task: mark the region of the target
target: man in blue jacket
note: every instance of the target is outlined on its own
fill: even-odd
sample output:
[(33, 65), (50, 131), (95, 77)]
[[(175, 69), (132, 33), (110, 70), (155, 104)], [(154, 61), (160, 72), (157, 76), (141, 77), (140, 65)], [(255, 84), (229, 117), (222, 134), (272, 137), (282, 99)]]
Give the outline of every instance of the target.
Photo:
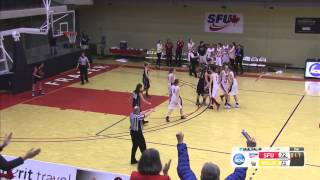
[[(187, 146), (183, 141), (184, 136), (182, 132), (180, 132), (176, 134), (176, 135), (178, 142), (177, 148), (178, 150), (178, 166), (177, 168), (178, 174), (181, 180), (197, 180), (196, 176), (195, 175), (190, 166), (189, 156), (188, 155)], [(201, 180), (220, 180), (220, 170), (218, 166), (212, 163), (205, 163), (201, 171)], [(226, 180), (245, 180), (246, 176), (247, 168), (235, 168), (235, 171), (226, 178)], [(250, 147), (255, 147), (256, 145), (254, 138), (250, 138), (252, 139), (247, 140), (247, 146)]]

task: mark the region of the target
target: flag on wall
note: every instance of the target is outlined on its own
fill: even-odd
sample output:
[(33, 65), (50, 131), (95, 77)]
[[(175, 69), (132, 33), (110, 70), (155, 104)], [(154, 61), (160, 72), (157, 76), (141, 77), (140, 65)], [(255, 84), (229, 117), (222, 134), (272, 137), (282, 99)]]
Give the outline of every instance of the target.
[(244, 18), (242, 14), (236, 13), (206, 13), (205, 16), (204, 31), (207, 32), (226, 33), (243, 33)]

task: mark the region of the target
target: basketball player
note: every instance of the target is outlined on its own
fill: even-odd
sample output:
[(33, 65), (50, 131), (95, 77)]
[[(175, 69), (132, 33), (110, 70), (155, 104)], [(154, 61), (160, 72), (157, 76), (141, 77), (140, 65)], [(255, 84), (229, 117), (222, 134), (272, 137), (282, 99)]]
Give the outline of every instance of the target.
[(32, 75), (32, 79), (33, 83), (32, 86), (32, 97), (35, 97), (36, 95), (35, 93), (37, 84), (38, 84), (38, 88), (40, 96), (41, 95), (45, 95), (42, 85), (42, 79), (43, 79), (45, 74), (44, 74), (43, 70), (44, 66), (44, 63), (42, 63), (39, 65), (34, 67), (34, 70)]
[(220, 86), (223, 93), (224, 94), (220, 95), (221, 100), (222, 102), (225, 97), (225, 107), (226, 109), (230, 109), (229, 98), (228, 89), (229, 91), (228, 84), (228, 65), (224, 65), (223, 68), (220, 73)]
[(148, 93), (150, 86), (150, 82), (151, 82), (149, 74), (150, 69), (149, 68), (149, 63), (145, 62), (144, 64), (144, 68), (143, 79), (144, 90), (146, 93), (146, 97), (149, 98), (150, 98), (149, 94)]
[(201, 69), (199, 78), (197, 86), (197, 94), (196, 105), (199, 106), (201, 105), (199, 99), (201, 95), (202, 97), (202, 104), (205, 105), (206, 103), (206, 99), (208, 95), (209, 91), (206, 81), (207, 72), (207, 68), (205, 65), (204, 68)]
[(223, 49), (222, 60), (222, 64), (229, 64), (230, 61), (229, 56), (229, 46), (227, 43), (223, 45)]
[(175, 70), (176, 72), (175, 68), (170, 68), (168, 76), (168, 93), (170, 97), (171, 93), (171, 87), (173, 84), (176, 78), (175, 75)]
[(84, 80), (86, 80), (87, 84), (89, 82), (88, 77), (88, 69), (90, 69), (90, 63), (86, 55), (85, 56), (85, 52), (82, 52), (80, 57), (79, 58), (78, 63), (76, 69), (78, 70), (79, 68), (80, 72), (81, 83), (82, 85), (84, 84)]
[[(143, 94), (143, 86), (140, 82), (138, 85), (137, 83), (136, 89), (133, 91), (132, 96), (132, 108), (136, 107), (136, 106), (140, 108), (141, 111), (141, 101), (142, 101), (147, 104), (150, 105), (151, 105), (151, 102), (148, 101), (144, 99)], [(148, 123), (148, 121), (143, 121), (143, 123)]]
[(185, 119), (187, 117), (183, 114), (182, 99), (180, 96), (180, 93), (179, 80), (177, 79), (176, 78), (172, 86), (171, 87), (171, 92), (169, 104), (168, 108), (168, 112), (166, 117), (166, 121), (169, 122), (170, 122), (170, 116), (174, 109), (179, 108), (180, 110), (181, 119)]
[(194, 75), (197, 79), (196, 65), (197, 67), (199, 56), (198, 54), (194, 49), (188, 53), (188, 60), (190, 64), (189, 65), (189, 74), (191, 77), (193, 73)]
[(200, 41), (200, 45), (198, 47), (199, 60), (200, 64), (207, 64), (206, 54), (207, 50), (206, 46), (203, 41)]
[(213, 64), (214, 54), (213, 56), (214, 50), (213, 44), (212, 44), (210, 45), (209, 46), (207, 50), (207, 54), (206, 54), (207, 56), (207, 60), (208, 64)]
[(234, 68), (229, 68), (228, 71), (229, 76), (228, 77), (230, 83), (229, 92), (229, 96), (233, 96), (235, 101), (235, 106), (233, 107), (238, 108), (240, 107), (240, 106), (238, 102), (238, 96), (237, 98), (238, 90), (238, 84), (235, 73), (233, 69)]
[(217, 72), (218, 72), (218, 68), (214, 67), (210, 70), (208, 74), (210, 75), (210, 84), (209, 88), (210, 98), (210, 103), (208, 107), (209, 109), (213, 109), (213, 102), (216, 106), (218, 111), (220, 107), (220, 104), (217, 102), (216, 97), (218, 93), (219, 89), (219, 76)]
[(220, 43), (217, 44), (216, 53), (216, 64), (215, 62), (216, 66), (221, 67), (222, 67), (222, 57), (223, 51), (222, 53), (223, 50), (221, 46), (223, 45)]

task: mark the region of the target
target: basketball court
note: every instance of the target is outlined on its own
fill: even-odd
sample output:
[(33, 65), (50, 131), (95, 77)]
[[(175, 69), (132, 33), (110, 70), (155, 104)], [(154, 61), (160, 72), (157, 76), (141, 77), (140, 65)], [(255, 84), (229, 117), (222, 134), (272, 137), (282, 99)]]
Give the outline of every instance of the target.
[[(304, 147), (305, 166), (297, 168), (248, 168), (246, 180), (283, 180), (320, 179), (320, 83), (319, 79), (306, 79), (302, 73), (286, 71), (287, 67), (291, 65), (293, 70), (307, 70), (319, 77), (319, 59), (305, 59), (309, 57), (318, 57), (319, 41), (315, 38), (297, 35), (297, 29), (288, 31), (295, 25), (286, 23), (302, 20), (295, 16), (297, 11), (306, 17), (316, 16), (318, 11), (309, 3), (301, 8), (297, 3), (293, 5), (279, 2), (279, 7), (264, 1), (256, 1), (257, 8), (247, 9), (236, 3), (213, 2), (210, 7), (205, 0), (201, 5), (197, 1), (187, 4), (173, 1), (165, 5), (168, 13), (163, 13), (161, 6), (152, 4), (146, 5), (141, 1), (138, 9), (125, 1), (119, 4), (115, 1), (87, 1), (89, 5), (80, 8), (81, 4), (65, 4), (60, 1), (42, 0), (39, 14), (29, 15), (31, 27), (11, 27), (12, 22), (27, 23), (23, 14), (19, 17), (13, 13), (1, 14), (8, 16), (8, 29), (0, 29), (0, 75), (1, 89), (14, 88), (0, 93), (0, 141), (6, 133), (14, 132), (13, 143), (0, 153), (18, 157), (31, 148), (39, 147), (43, 150), (35, 159), (41, 161), (128, 175), (137, 169), (137, 165), (130, 165), (131, 142), (129, 116), (132, 111), (131, 103), (132, 93), (138, 83), (142, 83), (143, 61), (150, 61), (152, 69), (150, 73), (151, 80), (150, 99), (151, 105), (142, 104), (142, 110), (154, 108), (155, 110), (148, 119), (149, 123), (144, 126), (144, 134), (148, 148), (159, 149), (162, 165), (172, 159), (169, 175), (173, 180), (179, 180), (176, 167), (178, 159), (176, 133), (181, 131), (185, 134), (184, 141), (188, 145), (191, 167), (198, 178), (204, 162), (214, 162), (220, 167), (222, 180), (233, 172), (232, 161), (232, 147), (246, 147), (245, 139), (240, 132), (244, 129), (255, 138), (258, 147)], [(253, 57), (247, 57), (258, 67), (261, 58), (269, 55), (272, 62), (268, 66), (265, 59), (263, 68), (273, 70), (269, 72), (246, 72), (236, 78), (239, 84), (239, 98), (240, 108), (211, 110), (204, 106), (199, 107), (195, 105), (198, 79), (190, 76), (187, 67), (177, 69), (176, 77), (180, 80), (181, 94), (186, 119), (180, 119), (179, 111), (174, 111), (170, 122), (166, 122), (165, 117), (168, 110), (169, 97), (167, 84), (168, 66), (156, 70), (151, 59), (155, 59), (157, 51), (153, 47), (156, 40), (170, 38), (177, 40), (180, 36), (185, 39), (194, 36), (197, 41), (230, 43), (237, 40), (246, 47)], [(32, 97), (30, 89), (32, 82), (31, 78), (34, 66), (40, 62), (46, 62), (47, 77), (43, 80), (46, 95)], [(89, 82), (81, 86), (79, 73), (75, 68), (81, 51), (97, 55), (101, 45), (103, 58), (94, 57), (89, 72)], [(133, 53), (134, 58), (117, 60), (118, 54), (112, 57), (103, 53), (109, 51)], [(85, 31), (92, 37), (92, 44), (79, 45), (80, 34)], [(243, 35), (225, 35), (208, 36), (209, 32), (222, 30), (232, 28), (223, 32)], [(53, 45), (49, 41), (59, 39), (55, 48), (58, 53), (49, 54)], [(227, 21), (222, 17), (231, 18), (229, 24), (219, 25), (220, 20)], [(99, 40), (105, 38), (106, 33), (109, 47), (103, 45)], [(30, 12), (29, 6), (22, 5), (23, 12)], [(128, 42), (123, 39), (139, 47), (127, 48)], [(136, 54), (145, 53), (143, 57), (137, 59)], [(120, 42), (126, 47), (113, 47)], [(82, 47), (95, 45), (95, 50)], [(15, 4), (11, 5), (5, 11), (11, 11)], [(309, 60), (314, 64), (306, 68)], [(251, 1), (247, 1), (246, 6), (251, 7)], [(235, 103), (231, 96), (231, 105)], [(186, 8), (193, 9), (186, 13)], [(284, 47), (292, 45), (292, 49)], [(141, 155), (137, 150), (137, 158)], [(172, 27), (167, 30), (162, 27)], [(214, 13), (211, 7), (216, 8)]]
[[(320, 106), (320, 99), (319, 94), (309, 94), (305, 90), (306, 82), (295, 80), (285, 80), (273, 79), (246, 77), (238, 77), (239, 87), (240, 109), (233, 109), (210, 110), (203, 107), (198, 108), (194, 103), (196, 94), (195, 90), (197, 79), (191, 77), (185, 72), (178, 72), (177, 76), (181, 81), (184, 109), (188, 116), (186, 120), (179, 120), (177, 111), (170, 123), (165, 123), (165, 115), (167, 111), (168, 99), (166, 81), (167, 71), (155, 70), (151, 72), (151, 101), (155, 111), (149, 118), (150, 123), (145, 126), (144, 132), (148, 148), (154, 148), (159, 149), (163, 163), (172, 158), (172, 165), (170, 171), (171, 179), (178, 179), (176, 171), (177, 161), (176, 132), (183, 131), (185, 135), (185, 142), (189, 145), (190, 160), (192, 168), (198, 177), (203, 163), (209, 161), (217, 163), (221, 169), (221, 177), (225, 177), (233, 171), (230, 154), (233, 146), (245, 146), (245, 140), (240, 133), (243, 128), (256, 138), (258, 146), (274, 146), (278, 147), (297, 146), (305, 148), (306, 165), (302, 168), (287, 169), (281, 168), (248, 169), (247, 179), (313, 179), (320, 176), (319, 172), (320, 162), (318, 139), (319, 135), (319, 111), (316, 107)], [(133, 63), (129, 65), (111, 63), (111, 64), (98, 64), (106, 68), (101, 72), (92, 74), (88, 84), (80, 85), (79, 80), (75, 80), (62, 86), (51, 88), (49, 84), (45, 86), (49, 91), (46, 96), (31, 98), (21, 98), (8, 106), (6, 106), (6, 101), (2, 101), (1, 120), (1, 135), (12, 131), (14, 135), (14, 143), (6, 149), (4, 153), (17, 156), (26, 150), (33, 147), (42, 147), (42, 153), (36, 159), (44, 161), (53, 162), (125, 174), (130, 174), (132, 170), (136, 170), (136, 166), (129, 163), (131, 147), (131, 141), (129, 131), (130, 95), (137, 82), (141, 82), (142, 70), (140, 64)]]

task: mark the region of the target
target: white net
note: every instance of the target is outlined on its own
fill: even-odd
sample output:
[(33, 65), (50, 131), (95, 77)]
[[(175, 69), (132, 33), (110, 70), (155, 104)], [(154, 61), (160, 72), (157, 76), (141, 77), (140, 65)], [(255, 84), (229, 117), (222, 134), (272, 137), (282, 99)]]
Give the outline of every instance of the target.
[(70, 44), (75, 44), (76, 42), (77, 32), (69, 32), (67, 31), (63, 33), (65, 34), (63, 35), (67, 36)]

